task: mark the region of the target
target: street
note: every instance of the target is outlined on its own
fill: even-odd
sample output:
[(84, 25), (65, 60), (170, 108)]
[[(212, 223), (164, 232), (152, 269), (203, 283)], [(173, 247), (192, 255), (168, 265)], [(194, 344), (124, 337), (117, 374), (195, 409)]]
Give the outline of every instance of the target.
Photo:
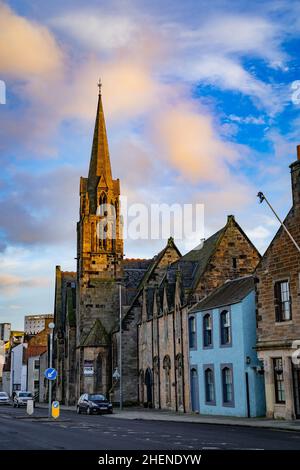
[(47, 409), (35, 409), (34, 417), (28, 417), (24, 408), (18, 409), (3, 405), (0, 409), (0, 450), (148, 450), (189, 450), (220, 449), (225, 450), (234, 449), (296, 450), (300, 450), (300, 433), (234, 426), (159, 421), (133, 420), (121, 419), (108, 415), (103, 416), (93, 415), (78, 415), (73, 411), (63, 411), (58, 421), (47, 421)]

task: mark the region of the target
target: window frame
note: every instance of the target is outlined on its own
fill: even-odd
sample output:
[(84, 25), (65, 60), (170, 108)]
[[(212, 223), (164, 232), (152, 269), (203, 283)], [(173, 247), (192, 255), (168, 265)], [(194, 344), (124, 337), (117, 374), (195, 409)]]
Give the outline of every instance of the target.
[[(273, 357), (272, 360), (273, 368), (274, 386), (275, 404), (283, 405), (286, 404), (286, 394), (284, 378), (283, 357)], [(276, 373), (275, 362), (277, 361), (281, 361), (282, 371), (280, 375), (282, 376), (282, 380), (278, 380), (278, 378), (279, 374)], [(281, 400), (279, 398), (279, 393), (283, 394), (285, 399)], [(282, 383), (282, 387), (279, 391), (278, 385)]]
[[(224, 363), (220, 365), (221, 376), (222, 396), (222, 406), (225, 407), (229, 407), (234, 408), (235, 406), (235, 398), (234, 381), (234, 377), (233, 364), (231, 363)], [(224, 394), (225, 390), (224, 385), (225, 383), (223, 378), (224, 376), (224, 370), (228, 368), (231, 372), (232, 382), (232, 397), (230, 401), (226, 401), (224, 400), (225, 396)]]
[[(216, 386), (215, 375), (214, 364), (204, 364), (203, 367), (204, 388), (205, 394), (205, 404), (208, 405), (216, 406)], [(213, 398), (212, 400), (208, 400), (208, 391), (207, 372), (211, 370), (212, 375), (213, 393)]]
[[(189, 342), (189, 349), (192, 350), (197, 350), (197, 318), (196, 314), (190, 314), (188, 318), (188, 324)], [(191, 331), (191, 320), (195, 321), (194, 322), (194, 331)], [(191, 344), (191, 339), (193, 336), (193, 344)], [(191, 335), (193, 334), (194, 336)]]
[[(213, 316), (211, 311), (208, 311), (204, 313), (202, 317), (202, 331), (203, 349), (212, 349), (213, 347)], [(211, 337), (210, 340), (211, 340), (210, 344), (206, 344), (206, 334), (207, 330), (205, 326), (205, 320), (208, 316), (210, 318), (211, 326), (211, 330), (210, 328), (211, 333)]]
[[(278, 279), (273, 283), (273, 294), (275, 313), (275, 319), (276, 323), (283, 323), (287, 322), (292, 321), (293, 317), (292, 312), (292, 300), (290, 284), (290, 279), (291, 278), (287, 277), (286, 278)], [(285, 283), (288, 285), (288, 292), (289, 298), (288, 302), (289, 306), (289, 318), (286, 319), (282, 317), (284, 312), (283, 307), (283, 303), (287, 301), (282, 301), (282, 296), (281, 285)]]
[[(221, 348), (232, 347), (232, 323), (231, 308), (228, 306), (227, 306), (219, 309), (219, 316), (220, 336), (220, 346)], [(225, 311), (226, 312), (228, 313), (229, 321), (229, 325), (230, 341), (226, 343), (223, 343), (223, 332), (222, 315)]]

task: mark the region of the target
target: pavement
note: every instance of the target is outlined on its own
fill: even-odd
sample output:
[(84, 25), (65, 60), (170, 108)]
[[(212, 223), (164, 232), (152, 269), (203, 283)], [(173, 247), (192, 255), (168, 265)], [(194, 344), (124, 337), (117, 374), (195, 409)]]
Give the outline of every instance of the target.
[[(110, 415), (77, 415), (74, 409), (70, 410), (62, 409), (60, 417), (56, 420), (47, 418), (47, 411), (44, 407), (35, 409), (33, 416), (28, 416), (24, 408), (17, 409), (0, 406), (0, 450), (98, 450), (160, 450), (164, 451), (173, 450), (182, 451), (215, 450), (300, 450), (300, 433), (291, 432), (275, 429), (254, 428), (246, 426), (206, 423), (179, 421), (174, 422), (174, 417), (167, 419), (168, 414), (149, 410), (142, 411), (134, 410), (121, 412)], [(156, 416), (162, 419), (143, 419), (142, 416)]]
[[(264, 418), (244, 418), (206, 415), (202, 415), (194, 413), (184, 413), (153, 409), (147, 409), (140, 407), (127, 407), (120, 411), (117, 407), (114, 410), (114, 414), (110, 417), (119, 419), (134, 420), (167, 421), (171, 422), (186, 423), (211, 424), (218, 425), (250, 427), (300, 432), (300, 420), (276, 420)], [(61, 405), (62, 410), (76, 411), (76, 407)], [(37, 404), (38, 407), (46, 408), (47, 404)]]

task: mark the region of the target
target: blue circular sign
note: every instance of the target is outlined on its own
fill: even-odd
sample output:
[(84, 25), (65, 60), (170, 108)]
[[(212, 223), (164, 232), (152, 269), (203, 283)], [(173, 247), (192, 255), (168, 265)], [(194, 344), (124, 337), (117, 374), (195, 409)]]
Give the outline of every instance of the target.
[(57, 376), (57, 372), (55, 368), (49, 368), (47, 369), (46, 369), (44, 373), (45, 377), (49, 380), (55, 380)]

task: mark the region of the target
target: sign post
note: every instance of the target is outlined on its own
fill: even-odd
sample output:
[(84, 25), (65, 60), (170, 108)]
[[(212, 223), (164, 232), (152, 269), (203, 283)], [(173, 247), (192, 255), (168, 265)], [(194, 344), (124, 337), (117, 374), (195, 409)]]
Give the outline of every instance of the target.
[[(45, 373), (51, 369), (52, 369), (53, 343), (53, 331), (55, 327), (55, 325), (52, 321), (51, 323), (49, 323), (48, 327), (50, 331), (50, 335), (49, 340), (50, 342), (49, 347), (50, 345), (49, 358), (49, 369), (46, 370)], [(52, 380), (54, 380), (55, 379), (57, 374), (55, 370), (56, 376), (55, 374), (51, 375), (51, 374), (47, 377), (49, 381), (49, 392), (48, 415), (49, 419), (51, 416), (51, 412), (52, 392)], [(52, 376), (55, 375), (55, 377)]]

